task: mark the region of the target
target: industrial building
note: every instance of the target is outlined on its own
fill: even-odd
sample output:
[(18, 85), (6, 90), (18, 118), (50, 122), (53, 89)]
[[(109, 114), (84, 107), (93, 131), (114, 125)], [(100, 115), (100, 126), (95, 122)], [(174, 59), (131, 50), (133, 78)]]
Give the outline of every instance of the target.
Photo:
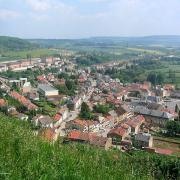
[(39, 84), (38, 87), (38, 91), (46, 97), (52, 96), (56, 96), (60, 94), (59, 93), (58, 90), (48, 84)]

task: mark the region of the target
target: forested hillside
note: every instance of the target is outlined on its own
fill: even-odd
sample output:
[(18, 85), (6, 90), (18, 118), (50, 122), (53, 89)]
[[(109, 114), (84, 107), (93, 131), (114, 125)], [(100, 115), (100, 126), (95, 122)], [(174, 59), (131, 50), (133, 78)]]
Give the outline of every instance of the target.
[(178, 179), (180, 176), (180, 160), (173, 157), (167, 157), (141, 153), (136, 153), (132, 155), (122, 153), (118, 151), (109, 151), (107, 152), (101, 149), (98, 149), (84, 145), (62, 145), (59, 143), (52, 145), (33, 136), (28, 123), (24, 123), (0, 114), (0, 179), (19, 179), (17, 180), (26, 179), (45, 179), (49, 180), (58, 179), (99, 179), (116, 179), (120, 180), (141, 179)]
[(0, 52), (7, 51), (13, 51), (28, 50), (35, 48), (39, 47), (38, 46), (37, 44), (33, 44), (29, 42), (26, 40), (21, 39), (19, 38), (4, 36), (0, 36)]

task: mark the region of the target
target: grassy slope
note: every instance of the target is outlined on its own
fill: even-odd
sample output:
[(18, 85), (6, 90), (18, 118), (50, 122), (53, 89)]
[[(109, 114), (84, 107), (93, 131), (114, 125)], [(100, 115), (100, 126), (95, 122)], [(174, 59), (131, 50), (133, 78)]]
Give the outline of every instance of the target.
[(19, 38), (4, 36), (0, 36), (0, 51), (12, 51), (10, 50), (16, 51), (21, 50), (30, 49), (38, 47), (38, 45), (37, 44), (33, 44), (29, 42), (26, 40), (21, 39)]
[[(151, 174), (154, 169), (157, 179), (162, 179), (162, 175), (166, 176), (168, 173), (168, 169), (163, 167), (162, 164), (166, 167), (166, 157), (163, 158), (164, 161), (158, 161), (163, 157), (149, 154), (139, 153), (132, 156), (123, 154), (116, 151), (111, 151), (107, 152), (103, 150), (83, 145), (61, 145), (57, 144), (51, 145), (33, 136), (31, 131), (27, 124), (13, 119), (8, 118), (0, 113), (0, 179), (41, 179), (88, 179), (116, 179), (120, 180), (139, 179), (154, 179)], [(174, 164), (175, 159), (170, 160), (171, 162), (171, 169), (177, 173), (180, 166), (177, 161), (176, 168)], [(161, 166), (161, 171), (155, 169), (159, 166)]]

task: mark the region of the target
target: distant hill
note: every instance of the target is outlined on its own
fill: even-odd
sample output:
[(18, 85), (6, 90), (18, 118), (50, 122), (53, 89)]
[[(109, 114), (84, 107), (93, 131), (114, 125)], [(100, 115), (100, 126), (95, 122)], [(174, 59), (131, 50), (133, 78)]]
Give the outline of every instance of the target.
[(39, 45), (32, 43), (26, 40), (14, 37), (4, 36), (0, 36), (0, 52), (5, 51), (13, 51), (28, 50), (33, 49), (39, 47)]
[(167, 35), (162, 36), (153, 36), (135, 37), (96, 37), (90, 38), (97, 42), (99, 41), (102, 42), (113, 42), (118, 44), (119, 43), (127, 43), (131, 45), (154, 45), (171, 46), (180, 46), (180, 36), (172, 35)]
[(156, 36), (134, 37), (95, 37), (80, 39), (25, 39), (27, 40), (14, 37), (2, 36), (0, 36), (0, 52), (7, 51), (14, 51), (29, 50), (39, 48), (57, 48), (76, 49), (81, 50), (86, 47), (87, 48), (92, 47), (94, 48), (99, 47), (101, 48), (121, 46), (125, 47), (128, 46), (157, 46), (176, 47), (180, 47), (180, 36)]
[(173, 36), (155, 36), (135, 37), (94, 37), (82, 39), (29, 39), (28, 41), (32, 43), (36, 43), (43, 47), (70, 48), (86, 46), (91, 46), (89, 47), (96, 46), (100, 46), (104, 47), (109, 46), (128, 46), (126, 45), (132, 46), (136, 46), (140, 45), (149, 46), (174, 46), (172, 47), (180, 46), (180, 36), (175, 36), (171, 35)]

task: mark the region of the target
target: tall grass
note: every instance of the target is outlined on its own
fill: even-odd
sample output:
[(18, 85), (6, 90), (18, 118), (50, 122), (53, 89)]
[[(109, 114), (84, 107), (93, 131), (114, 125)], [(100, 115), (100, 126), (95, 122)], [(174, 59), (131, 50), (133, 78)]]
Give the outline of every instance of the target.
[[(58, 142), (53, 145), (38, 138), (33, 135), (28, 124), (27, 123), (18, 121), (0, 114), (0, 179), (13, 179), (17, 180), (26, 179), (30, 179), (34, 180), (38, 179), (45, 180), (63, 179), (82, 180), (80, 179), (94, 180), (98, 179), (107, 180), (115, 179), (119, 180), (144, 179), (154, 179), (157, 177), (162, 178), (168, 174), (156, 168), (156, 162), (163, 162), (156, 159), (160, 159), (163, 157), (157, 157), (151, 154), (139, 153), (131, 155), (121, 153), (118, 151), (114, 150), (106, 152), (105, 150), (85, 145), (78, 144), (62, 145)], [(180, 166), (177, 160), (177, 167)], [(168, 172), (168, 168), (164, 170)], [(172, 163), (175, 160), (174, 157)]]

